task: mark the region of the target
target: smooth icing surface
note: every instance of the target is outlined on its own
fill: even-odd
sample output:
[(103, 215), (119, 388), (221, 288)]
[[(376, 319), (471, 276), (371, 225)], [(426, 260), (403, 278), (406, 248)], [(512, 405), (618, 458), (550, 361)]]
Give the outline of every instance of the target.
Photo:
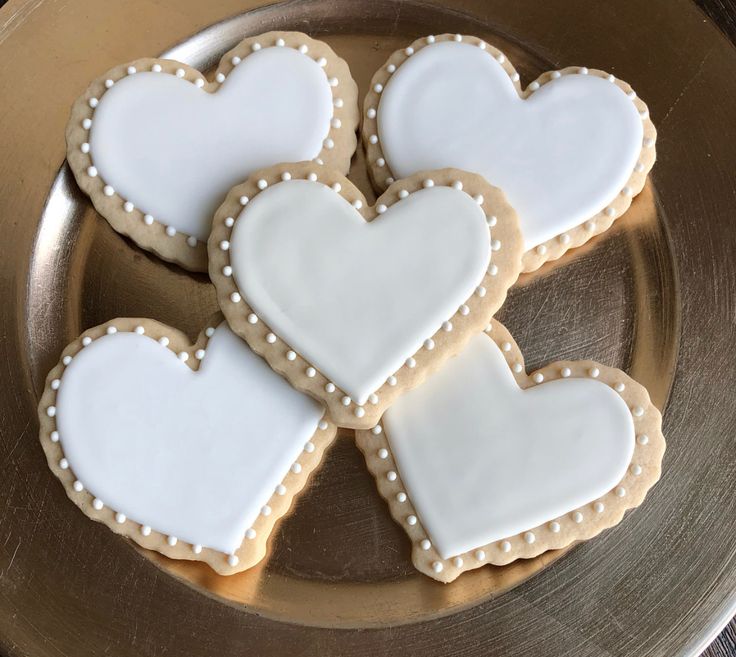
[(149, 337), (123, 331), (94, 340), (76, 355), (63, 373), (57, 399), (56, 421), (66, 459), (85, 488), (106, 505), (134, 521), (184, 541), (231, 553), (239, 547), (244, 535), (317, 428), (324, 411), (317, 402), (294, 390), (222, 323), (209, 340), (199, 371), (194, 373), (176, 354)]
[(230, 254), (234, 277), (246, 300), (277, 334), (361, 406), (379, 387), (466, 301), (484, 277), (490, 261), (489, 231), (482, 208), (463, 191), (438, 186), (414, 192), (368, 223), (344, 198), (323, 184), (298, 179), (273, 185), (253, 198), (241, 213), (231, 236)]
[(597, 380), (576, 378), (546, 382), (526, 390), (519, 389), (499, 347), (485, 335), (476, 335), (464, 350), (418, 388), (406, 392), (385, 414), (382, 422), (403, 482), (429, 536), (443, 558), (449, 558), (503, 538), (513, 536), (568, 513), (610, 491), (624, 476), (634, 451), (634, 425), (627, 405), (615, 391)]
[(454, 167), (482, 174), (491, 184), (501, 187), (519, 216), (527, 250), (581, 223), (604, 209), (622, 190), (633, 170), (642, 147), (643, 126), (635, 105), (618, 86), (600, 77), (578, 74), (564, 75), (545, 84), (524, 101), (520, 98), (508, 74), (490, 53), (471, 44), (442, 41), (422, 48), (398, 67), (381, 94), (377, 117), (381, 146), (394, 178), (406, 177), (420, 170)]
[(287, 46), (262, 49), (246, 57), (235, 67), (215, 93), (208, 93), (191, 82), (166, 73), (139, 72), (117, 81), (100, 99), (95, 111), (89, 141), (92, 160), (101, 178), (136, 207), (163, 223), (203, 241), (208, 238), (212, 216), (230, 188), (245, 179), (256, 169), (285, 161), (309, 160), (317, 156), (329, 131), (332, 114), (332, 92), (324, 70), (311, 58)]

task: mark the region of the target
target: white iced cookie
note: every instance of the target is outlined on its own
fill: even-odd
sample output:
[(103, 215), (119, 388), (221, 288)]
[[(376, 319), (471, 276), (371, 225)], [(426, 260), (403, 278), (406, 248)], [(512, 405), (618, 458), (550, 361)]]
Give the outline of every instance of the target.
[(480, 173), (492, 184), (503, 189), (520, 218), (525, 250), (523, 271), (531, 271), (606, 230), (629, 207), (632, 197), (639, 193), (654, 162), (656, 133), (646, 106), (628, 84), (603, 71), (574, 66), (543, 74), (522, 91), (519, 75), (502, 52), (476, 37), (448, 34), (420, 39), (393, 54), (374, 76), (364, 106), (363, 138), (371, 177), (380, 191), (397, 179), (419, 171), (450, 166)]
[(413, 562), (421, 572), (447, 583), (463, 572), (487, 564), (501, 565), (590, 538), (621, 520), (625, 511), (640, 504), (649, 488), (658, 480), (665, 446), (659, 411), (653, 406), (645, 389), (620, 371), (588, 361), (553, 363), (527, 376), (520, 353), (507, 330), (494, 320), (489, 330), (472, 338), (465, 349), (417, 388), (402, 395), (373, 429), (357, 432), (357, 442), (395, 519), (411, 537)]
[(245, 39), (223, 56), (211, 82), (195, 69), (174, 60), (142, 59), (118, 66), (94, 81), (74, 104), (67, 130), (67, 158), (79, 184), (114, 229), (132, 238), (141, 247), (191, 270), (207, 271), (206, 244), (212, 216), (230, 188), (257, 169), (286, 161), (317, 160), (346, 173), (356, 145), (357, 87), (346, 64), (326, 44), (296, 32), (272, 32)]
[(444, 359), (454, 354), (473, 334), (485, 328), (518, 275), (521, 262), (521, 239), (515, 214), (501, 192), (476, 175), (454, 170), (426, 172), (395, 183), (371, 207), (353, 184), (337, 172), (307, 162), (270, 168), (257, 173), (248, 181), (232, 190), (215, 217), (209, 242), (210, 276), (217, 289), (218, 301), (231, 327), (295, 386), (324, 401), (338, 425), (354, 428), (372, 427), (400, 392), (416, 385)]
[(50, 372), (39, 407), (40, 438), (51, 468), (64, 485), (69, 497), (91, 518), (147, 547), (173, 558), (204, 561), (222, 575), (244, 570), (263, 558), (269, 536), (277, 520), (285, 514), (335, 436), (336, 429), (317, 402), (291, 387), (231, 332), (220, 315), (192, 346), (181, 332), (149, 319), (118, 319), (89, 330), (65, 349), (60, 363)]

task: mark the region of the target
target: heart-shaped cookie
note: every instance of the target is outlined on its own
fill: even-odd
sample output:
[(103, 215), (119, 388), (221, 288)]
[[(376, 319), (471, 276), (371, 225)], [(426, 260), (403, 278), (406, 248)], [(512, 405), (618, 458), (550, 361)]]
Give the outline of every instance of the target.
[(631, 198), (640, 192), (654, 162), (656, 133), (647, 108), (628, 84), (607, 73), (579, 66), (545, 73), (522, 91), (518, 74), (503, 53), (476, 37), (447, 34), (420, 39), (393, 54), (374, 76), (364, 107), (363, 137), (371, 176), (378, 189), (384, 189), (395, 179), (423, 170), (450, 166), (481, 173), (490, 183), (502, 188), (519, 215), (525, 246), (524, 271), (531, 271), (603, 231), (630, 206)]
[(256, 169), (285, 161), (318, 160), (346, 172), (356, 145), (357, 89), (346, 63), (324, 43), (295, 32), (272, 32), (246, 39), (224, 55), (211, 82), (190, 66), (171, 60), (142, 59), (114, 68), (92, 83), (74, 105), (67, 129), (68, 160), (79, 184), (114, 229), (129, 236), (142, 247), (192, 270), (207, 271), (206, 244), (212, 216), (229, 189)]
[(210, 277), (217, 288), (219, 303), (233, 329), (297, 387), (326, 402), (335, 421), (343, 427), (371, 427), (400, 391), (416, 385), (430, 369), (457, 351), (472, 334), (484, 328), (505, 297), (507, 288), (517, 279), (522, 248), (515, 215), (500, 192), (478, 176), (454, 170), (427, 172), (396, 183), (370, 208), (358, 190), (343, 175), (308, 162), (265, 169), (231, 191), (214, 220), (210, 242)]
[(527, 377), (520, 353), (507, 330), (494, 320), (487, 333), (474, 336), (463, 351), (417, 388), (402, 395), (373, 429), (357, 432), (357, 442), (395, 519), (404, 527), (413, 542), (413, 561), (419, 570), (443, 582), (451, 581), (464, 571), (488, 563), (501, 565), (586, 539), (619, 522), (626, 510), (638, 505), (659, 477), (664, 446), (660, 412), (651, 404), (646, 390), (621, 371), (588, 361), (553, 363)]
[(52, 470), (63, 483), (69, 496), (87, 515), (144, 546), (174, 558), (204, 561), (222, 575), (240, 571), (257, 563), (265, 555), (266, 541), (277, 520), (285, 514), (335, 436), (335, 427), (326, 417), (320, 404), (289, 386), (218, 318), (191, 347), (183, 333), (148, 319), (119, 319), (89, 330), (65, 349), (61, 362), (50, 372), (39, 408), (41, 441)]

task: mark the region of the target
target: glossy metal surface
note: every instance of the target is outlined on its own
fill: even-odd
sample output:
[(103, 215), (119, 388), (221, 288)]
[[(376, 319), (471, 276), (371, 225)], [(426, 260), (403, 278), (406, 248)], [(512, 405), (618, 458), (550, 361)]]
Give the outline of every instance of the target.
[[(5, 484), (0, 493), (0, 651), (14, 655), (307, 654), (506, 655), (696, 655), (733, 613), (736, 602), (736, 395), (730, 382), (736, 365), (734, 303), (736, 296), (733, 165), (736, 160), (736, 53), (686, 1), (651, 0), (644, 16), (639, 2), (518, 2), (466, 0), (449, 9), (425, 3), (294, 1), (236, 15), (255, 2), (48, 2), (11, 1), (0, 13), (0, 223), (2, 227), (0, 457)], [(633, 84), (649, 105), (659, 131), (659, 160), (650, 184), (612, 231), (519, 282), (500, 314), (523, 348), (530, 368), (556, 358), (592, 358), (624, 368), (650, 388), (655, 402), (665, 410), (665, 476), (644, 504), (616, 528), (588, 544), (502, 569), (482, 568), (445, 587), (412, 572), (406, 538), (390, 520), (348, 432), (331, 451), (309, 492), (277, 532), (267, 563), (233, 578), (216, 577), (207, 567), (172, 562), (139, 550), (77, 512), (47, 468), (36, 436), (35, 403), (45, 375), (63, 346), (85, 328), (119, 315), (150, 316), (196, 334), (215, 305), (208, 280), (161, 263), (113, 232), (76, 188), (63, 162), (63, 130), (70, 104), (89, 79), (118, 62), (158, 52), (206, 68), (242, 36), (272, 29), (298, 29), (327, 40), (349, 63), (363, 93), (372, 73), (393, 49), (422, 34), (453, 31), (479, 34), (503, 47), (527, 81), (548, 68), (576, 63), (607, 68)], [(357, 156), (350, 176), (370, 194), (361, 156)]]

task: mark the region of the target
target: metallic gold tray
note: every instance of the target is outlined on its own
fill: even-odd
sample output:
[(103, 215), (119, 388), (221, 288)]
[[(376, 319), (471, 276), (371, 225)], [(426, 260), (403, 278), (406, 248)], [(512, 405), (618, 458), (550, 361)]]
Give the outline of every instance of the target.
[[(636, 2), (464, 0), (449, 8), (437, 4), (311, 0), (258, 7), (252, 0), (127, 2), (13, 0), (0, 11), (0, 221), (2, 227), (0, 449), (0, 654), (19, 655), (320, 655), (557, 655), (596, 656), (696, 655), (728, 620), (736, 608), (736, 394), (731, 380), (736, 369), (734, 177), (736, 158), (736, 51), (686, 0)], [(78, 190), (64, 161), (63, 131), (71, 102), (99, 72), (128, 59), (160, 53), (205, 69), (244, 36), (274, 29), (302, 30), (329, 42), (349, 63), (363, 94), (373, 72), (395, 48), (425, 33), (474, 33), (503, 48), (527, 82), (549, 68), (567, 65), (602, 67), (629, 81), (646, 100), (659, 131), (658, 161), (646, 190), (611, 231), (519, 282), (499, 315), (520, 343), (531, 368), (558, 358), (591, 358), (623, 368), (649, 388), (657, 405), (665, 409), (665, 475), (642, 506), (617, 527), (589, 543), (503, 568), (482, 568), (444, 586), (413, 572), (409, 543), (390, 519), (348, 431), (334, 447), (310, 489), (276, 533), (266, 562), (251, 571), (226, 579), (199, 565), (178, 563), (141, 550), (78, 513), (48, 469), (36, 435), (35, 404), (46, 374), (63, 346), (84, 329), (117, 316), (150, 316), (196, 335), (216, 305), (208, 279), (164, 264), (113, 232)], [(354, 159), (351, 178), (372, 198), (361, 154)]]

